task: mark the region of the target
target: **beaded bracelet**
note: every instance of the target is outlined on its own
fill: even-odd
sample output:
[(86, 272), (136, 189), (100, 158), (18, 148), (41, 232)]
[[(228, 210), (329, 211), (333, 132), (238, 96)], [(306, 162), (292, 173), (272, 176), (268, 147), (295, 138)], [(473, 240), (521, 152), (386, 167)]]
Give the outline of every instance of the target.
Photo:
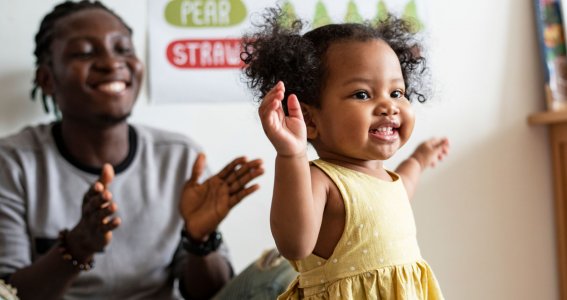
[(58, 249), (61, 254), (62, 259), (69, 262), (80, 271), (86, 271), (91, 270), (94, 266), (94, 259), (92, 258), (87, 261), (88, 262), (81, 263), (76, 259), (68, 252), (67, 245), (67, 241), (68, 229), (63, 229), (65, 230), (60, 231), (58, 237), (59, 245)]

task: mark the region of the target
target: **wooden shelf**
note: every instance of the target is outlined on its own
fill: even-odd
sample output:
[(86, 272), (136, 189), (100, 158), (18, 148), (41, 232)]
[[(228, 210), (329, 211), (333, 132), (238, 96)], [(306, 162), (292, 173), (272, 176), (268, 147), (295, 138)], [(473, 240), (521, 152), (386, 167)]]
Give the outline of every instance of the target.
[(552, 160), (555, 211), (556, 237), (559, 276), (560, 294), (560, 300), (567, 300), (567, 110), (553, 111), (541, 112), (533, 114), (528, 117), (528, 123), (531, 125), (545, 125), (549, 128), (550, 144)]
[(559, 123), (567, 122), (567, 110), (563, 110), (559, 111), (548, 111), (531, 114), (528, 118), (528, 123), (531, 125), (543, 125)]

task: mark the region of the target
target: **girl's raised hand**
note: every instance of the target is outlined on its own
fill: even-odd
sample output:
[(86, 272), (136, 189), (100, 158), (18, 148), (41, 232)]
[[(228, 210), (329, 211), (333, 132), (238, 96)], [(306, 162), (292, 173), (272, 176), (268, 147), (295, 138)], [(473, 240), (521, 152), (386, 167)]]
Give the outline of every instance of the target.
[(421, 143), (411, 156), (418, 161), (422, 169), (429, 167), (435, 167), (438, 162), (443, 160), (444, 157), (448, 154), (449, 150), (449, 142), (447, 138), (432, 138), (428, 140)]
[(280, 81), (266, 94), (259, 108), (259, 114), (264, 131), (276, 150), (278, 155), (287, 156), (304, 155), (307, 145), (307, 139), (306, 126), (303, 119), (303, 116), (299, 102), (295, 95), (290, 95), (287, 100), (288, 116), (285, 115), (282, 104), (284, 99), (285, 89), (284, 83)]

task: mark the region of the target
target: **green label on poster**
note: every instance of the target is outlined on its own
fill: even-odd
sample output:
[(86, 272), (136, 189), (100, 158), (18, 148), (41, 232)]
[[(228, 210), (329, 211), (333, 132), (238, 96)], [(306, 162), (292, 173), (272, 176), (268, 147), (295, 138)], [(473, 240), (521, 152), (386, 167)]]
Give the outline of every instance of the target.
[(315, 12), (315, 14), (313, 20), (313, 28), (317, 28), (326, 25), (333, 23), (329, 15), (326, 7), (323, 2), (320, 0), (316, 3)]
[(290, 1), (285, 1), (281, 6), (282, 12), (281, 19), (279, 20), (282, 25), (287, 28), (291, 28), (293, 24), (294, 21), (298, 18), (293, 5)]
[(244, 21), (247, 15), (247, 9), (242, 0), (173, 0), (166, 5), (165, 12), (165, 20), (172, 25), (182, 27), (227, 27), (236, 25)]
[(415, 32), (422, 30), (424, 27), (424, 25), (420, 20), (418, 16), (417, 11), (415, 0), (410, 0), (407, 4), (404, 11), (403, 16), (404, 19), (409, 21), (413, 23)]
[(374, 22), (378, 23), (379, 22), (387, 19), (389, 12), (385, 2), (382, 0), (380, 0), (378, 3), (376, 17), (374, 18)]
[(364, 21), (363, 17), (359, 14), (358, 8), (356, 4), (353, 0), (350, 0), (347, 5), (347, 12), (345, 18), (345, 22), (350, 23), (361, 23)]

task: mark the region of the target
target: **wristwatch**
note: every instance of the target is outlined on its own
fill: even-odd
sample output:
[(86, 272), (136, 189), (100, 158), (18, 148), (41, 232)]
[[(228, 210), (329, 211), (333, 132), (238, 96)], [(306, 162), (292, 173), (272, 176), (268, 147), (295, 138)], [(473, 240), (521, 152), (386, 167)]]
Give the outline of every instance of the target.
[(184, 228), (181, 233), (182, 237), (182, 245), (185, 250), (195, 255), (200, 256), (205, 256), (218, 249), (222, 242), (222, 234), (216, 230), (211, 233), (208, 238), (206, 242), (195, 241)]

